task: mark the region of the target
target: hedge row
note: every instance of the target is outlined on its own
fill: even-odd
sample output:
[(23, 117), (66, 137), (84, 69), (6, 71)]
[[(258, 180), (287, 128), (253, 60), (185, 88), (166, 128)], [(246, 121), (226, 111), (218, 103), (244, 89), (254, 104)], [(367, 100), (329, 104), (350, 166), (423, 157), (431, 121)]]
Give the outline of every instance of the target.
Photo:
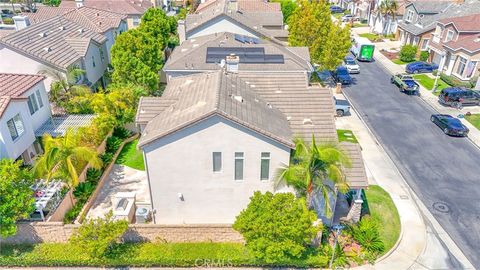
[(291, 260), (268, 265), (257, 260), (246, 248), (243, 244), (235, 243), (158, 243), (124, 244), (118, 246), (117, 250), (108, 257), (96, 259), (90, 257), (78, 247), (70, 244), (52, 243), (45, 243), (34, 245), (2, 245), (0, 252), (0, 266), (4, 267), (11, 266), (31, 267), (36, 266), (77, 266), (110, 267), (130, 266), (143, 267), (155, 266), (176, 267), (221, 267), (244, 266), (273, 266), (306, 267), (323, 267), (327, 265), (328, 257), (317, 254), (313, 251), (305, 258), (297, 260)]

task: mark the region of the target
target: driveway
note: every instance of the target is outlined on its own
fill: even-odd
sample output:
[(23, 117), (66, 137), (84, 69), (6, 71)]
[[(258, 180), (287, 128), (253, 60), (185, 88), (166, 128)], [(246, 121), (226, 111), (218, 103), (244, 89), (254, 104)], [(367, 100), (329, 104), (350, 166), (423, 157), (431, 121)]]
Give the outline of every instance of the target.
[(408, 96), (399, 92), (397, 88), (390, 84), (390, 75), (376, 63), (360, 63), (362, 73), (354, 76), (356, 80), (354, 85), (344, 88), (345, 93), (352, 104), (392, 158), (411, 187), (476, 268), (480, 268), (480, 256), (478, 256), (480, 248), (480, 150), (466, 138), (456, 138), (445, 136), (440, 129), (430, 122), (429, 117), (436, 112), (419, 98), (415, 96)]

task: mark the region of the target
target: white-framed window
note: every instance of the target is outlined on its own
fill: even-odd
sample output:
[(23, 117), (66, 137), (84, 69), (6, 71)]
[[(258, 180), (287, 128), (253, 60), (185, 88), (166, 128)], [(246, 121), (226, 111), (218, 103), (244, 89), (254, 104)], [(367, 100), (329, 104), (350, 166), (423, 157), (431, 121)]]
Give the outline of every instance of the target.
[(36, 93), (37, 100), (40, 108), (42, 108), (44, 106), (42, 98), (40, 92), (40, 90), (37, 90)]
[(102, 62), (104, 62), (105, 56), (104, 58), (104, 53), (102, 48), (99, 48), (99, 52), (101, 59)]
[(14, 141), (21, 136), (24, 132), (24, 128), (22, 120), (20, 114), (18, 114), (14, 116), (14, 117), (7, 121), (7, 126), (9, 130), (12, 140), (13, 141)]
[(133, 25), (136, 26), (138, 26), (140, 23), (140, 18), (138, 17), (134, 17), (132, 21), (133, 21)]
[(459, 63), (457, 67), (456, 72), (460, 77), (462, 77), (465, 70), (466, 65), (467, 61), (468, 60), (460, 56), (459, 57)]
[(261, 155), (261, 166), (260, 179), (263, 180), (269, 180), (270, 159), (270, 153), (268, 152), (262, 152)]
[(244, 159), (244, 153), (242, 152), (235, 152), (234, 176), (234, 179), (237, 180), (243, 180)]
[(465, 78), (469, 79), (473, 77), (475, 73), (476, 68), (478, 61), (469, 61), (467, 65), (466, 70)]
[(220, 152), (213, 152), (212, 154), (213, 172), (221, 172), (222, 170), (222, 153)]
[(406, 16), (405, 21), (410, 22), (412, 22), (414, 14), (415, 13), (411, 10), (408, 10)]
[(28, 96), (28, 102), (27, 102), (29, 109), (31, 115), (32, 115), (37, 111), (39, 110), (39, 105), (38, 107), (37, 99), (35, 93), (32, 93), (32, 94)]
[(446, 34), (446, 36), (444, 42), (447, 42), (452, 40), (453, 39), (454, 31), (450, 30), (448, 30)]
[(423, 39), (422, 42), (421, 46), (421, 50), (423, 51), (427, 50), (429, 41), (429, 39)]

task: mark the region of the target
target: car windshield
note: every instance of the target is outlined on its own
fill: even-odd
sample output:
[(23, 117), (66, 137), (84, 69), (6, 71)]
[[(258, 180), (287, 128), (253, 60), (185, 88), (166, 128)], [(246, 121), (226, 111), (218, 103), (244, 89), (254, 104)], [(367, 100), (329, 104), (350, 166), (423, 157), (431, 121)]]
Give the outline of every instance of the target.
[(347, 65), (356, 65), (356, 62), (352, 59), (348, 59), (345, 61)]
[(411, 76), (403, 76), (402, 79), (405, 80), (413, 80), (413, 77)]
[(463, 126), (460, 120), (455, 118), (451, 118), (449, 119), (448, 120), (449, 124), (453, 127), (460, 128), (464, 127)]
[(348, 75), (348, 73), (349, 75), (348, 70), (344, 69), (337, 69), (337, 74), (342, 75)]

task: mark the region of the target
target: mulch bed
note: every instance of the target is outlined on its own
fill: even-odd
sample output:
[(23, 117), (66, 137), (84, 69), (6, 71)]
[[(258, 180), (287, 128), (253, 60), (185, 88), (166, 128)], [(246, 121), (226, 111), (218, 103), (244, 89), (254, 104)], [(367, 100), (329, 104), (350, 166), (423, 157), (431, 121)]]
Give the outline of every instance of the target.
[(389, 52), (385, 50), (380, 50), (380, 52), (390, 60), (398, 59), (399, 57), (398, 58), (399, 53), (397, 52)]

